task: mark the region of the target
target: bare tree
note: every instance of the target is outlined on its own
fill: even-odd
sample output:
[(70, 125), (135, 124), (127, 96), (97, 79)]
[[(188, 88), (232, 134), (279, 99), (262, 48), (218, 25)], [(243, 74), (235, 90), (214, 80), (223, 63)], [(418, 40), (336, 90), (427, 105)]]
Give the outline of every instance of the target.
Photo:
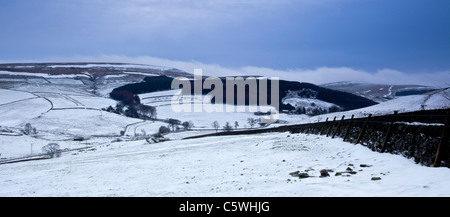
[(254, 125), (258, 122), (257, 119), (252, 118), (248, 118), (247, 121), (247, 122), (250, 126), (252, 129)]
[(194, 126), (194, 125), (192, 121), (186, 121), (182, 123), (183, 128), (187, 131), (187, 130), (191, 130)]
[(61, 153), (60, 146), (58, 144), (54, 143), (50, 143), (47, 145), (42, 147), (42, 152), (48, 156), (49, 158), (60, 157)]
[(216, 131), (217, 132), (220, 126), (218, 122), (219, 121), (214, 121), (212, 124), (212, 126)]
[(224, 125), (223, 129), (225, 132), (229, 132), (233, 130), (233, 128), (228, 121), (227, 123), (226, 121), (225, 127)]
[(33, 135), (37, 133), (36, 128), (33, 128), (31, 124), (30, 123), (26, 123), (25, 127), (24, 128), (23, 133), (26, 135)]
[(236, 129), (240, 126), (239, 125), (238, 121), (235, 121), (234, 124), (235, 129)]

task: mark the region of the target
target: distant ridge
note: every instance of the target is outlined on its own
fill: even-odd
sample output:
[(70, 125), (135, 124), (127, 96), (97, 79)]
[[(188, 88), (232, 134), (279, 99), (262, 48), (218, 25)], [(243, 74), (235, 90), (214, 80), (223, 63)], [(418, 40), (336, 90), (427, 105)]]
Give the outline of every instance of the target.
[(46, 63), (6, 63), (0, 64), (0, 87), (5, 88), (13, 88), (31, 84), (39, 86), (48, 86), (54, 88), (67, 89), (69, 86), (71, 90), (78, 92), (89, 93), (99, 96), (108, 97), (112, 89), (131, 83), (140, 82), (146, 77), (163, 75), (171, 77), (176, 77), (181, 76), (190, 77), (191, 74), (175, 68), (171, 67), (141, 64), (126, 63), (96, 62), (50, 62)]
[(191, 74), (172, 67), (153, 65), (143, 64), (123, 63), (101, 62), (50, 62), (46, 63), (8, 63), (0, 64), (0, 71), (18, 72), (37, 73), (43, 73), (51, 75), (72, 74), (88, 74), (95, 77), (101, 77), (107, 75), (112, 75), (124, 72), (134, 72), (147, 73), (153, 75), (182, 76), (191, 76)]
[(393, 99), (398, 96), (402, 96), (422, 94), (431, 92), (440, 89), (436, 87), (420, 85), (401, 85), (379, 84), (363, 83), (359, 82), (341, 81), (343, 82), (338, 82), (323, 84), (319, 86), (331, 89), (350, 93), (370, 99), (377, 102), (382, 102)]

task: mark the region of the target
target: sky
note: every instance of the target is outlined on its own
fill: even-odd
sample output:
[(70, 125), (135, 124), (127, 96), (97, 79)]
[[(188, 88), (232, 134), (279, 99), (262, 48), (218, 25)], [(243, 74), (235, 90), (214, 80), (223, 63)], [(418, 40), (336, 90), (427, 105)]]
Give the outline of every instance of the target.
[(376, 83), (408, 83), (445, 86), (450, 86), (450, 1), (445, 0), (223, 0), (27, 0), (0, 0), (0, 62), (6, 63), (11, 62), (87, 61), (94, 62), (109, 61), (171, 66), (193, 73), (194, 68), (202, 68), (206, 75), (236, 75), (245, 74), (271, 76), (316, 83), (325, 83), (341, 81), (356, 81)]

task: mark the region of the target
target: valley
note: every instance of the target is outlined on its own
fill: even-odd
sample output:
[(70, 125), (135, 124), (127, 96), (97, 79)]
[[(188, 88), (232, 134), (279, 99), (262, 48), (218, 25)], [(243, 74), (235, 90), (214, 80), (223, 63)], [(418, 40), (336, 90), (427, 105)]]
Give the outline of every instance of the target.
[[(373, 152), (365, 147), (322, 136), (284, 132), (237, 136), (209, 137), (186, 140), (182, 138), (222, 131), (227, 122), (237, 131), (320, 122), (333, 117), (349, 116), (363, 117), (368, 114), (379, 115), (422, 110), (450, 108), (449, 88), (445, 88), (425, 93), (402, 96), (365, 106), (358, 104), (339, 104), (353, 101), (331, 101), (318, 93), (336, 93), (307, 84), (286, 82), (283, 92), (282, 102), (296, 108), (320, 108), (324, 110), (334, 106), (349, 105), (349, 108), (316, 115), (281, 112), (277, 123), (251, 126), (247, 120), (261, 117), (252, 112), (240, 112), (174, 112), (171, 107), (171, 99), (181, 90), (166, 90), (136, 93), (142, 105), (156, 107), (156, 118), (144, 120), (106, 111), (108, 107), (116, 108), (118, 102), (109, 97), (109, 93), (126, 85), (143, 83), (144, 79), (161, 76), (175, 77), (180, 76), (192, 77), (189, 73), (168, 67), (119, 63), (42, 63), (38, 64), (0, 64), (0, 196), (7, 196), (446, 196), (450, 195), (450, 189), (447, 183), (450, 176), (449, 168), (429, 168), (398, 155)], [(26, 159), (43, 156), (42, 148), (50, 143), (57, 143), (62, 152), (60, 157), (41, 160), (10, 163), (15, 159)], [(193, 123), (188, 131), (178, 124), (178, 130), (163, 133), (161, 138), (155, 136), (162, 127), (168, 127), (169, 118)], [(288, 175), (296, 171), (307, 172), (311, 178), (301, 179)], [(355, 170), (356, 174), (336, 175), (348, 168)], [(321, 178), (320, 170), (329, 170), (331, 177)], [(36, 131), (26, 132), (27, 123)], [(219, 128), (215, 129), (211, 124), (218, 121)], [(287, 87), (297, 87), (289, 93)], [(236, 105), (222, 105), (236, 108)], [(374, 182), (374, 176), (381, 179)]]

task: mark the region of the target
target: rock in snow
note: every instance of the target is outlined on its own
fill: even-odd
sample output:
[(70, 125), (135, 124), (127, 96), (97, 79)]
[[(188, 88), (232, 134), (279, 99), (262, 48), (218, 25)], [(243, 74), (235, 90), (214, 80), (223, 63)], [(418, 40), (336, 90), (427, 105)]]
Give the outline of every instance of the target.
[(321, 173), (320, 177), (329, 177), (330, 176), (328, 172), (329, 171), (325, 169), (321, 169), (323, 170), (320, 170), (320, 175)]

